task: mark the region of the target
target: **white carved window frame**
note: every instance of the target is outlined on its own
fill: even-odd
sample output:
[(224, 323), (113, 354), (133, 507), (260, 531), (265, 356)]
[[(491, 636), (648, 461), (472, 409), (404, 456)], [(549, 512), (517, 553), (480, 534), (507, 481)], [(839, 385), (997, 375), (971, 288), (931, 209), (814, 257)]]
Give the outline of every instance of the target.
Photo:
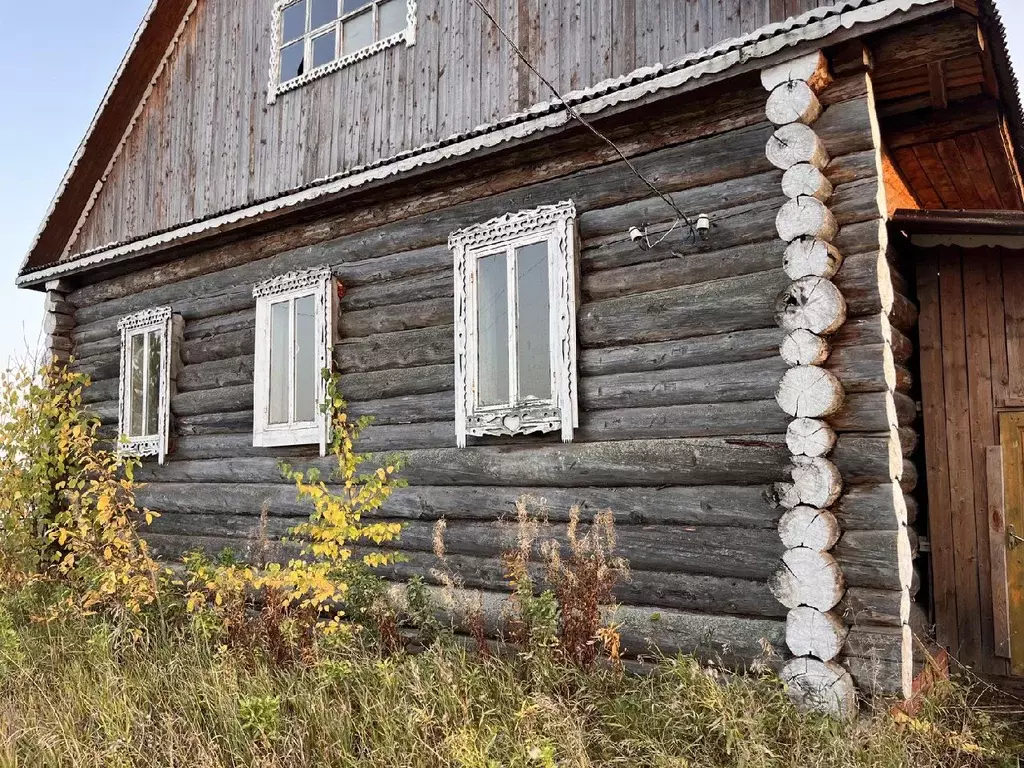
[[(455, 293), (455, 347), (456, 433), (458, 447), (465, 447), (469, 436), (503, 436), (560, 431), (563, 442), (571, 442), (579, 425), (577, 360), (578, 246), (575, 205), (571, 200), (510, 214), (457, 231), (450, 236), (449, 246), (454, 256)], [(476, 395), (479, 383), (477, 311), (478, 299), (476, 262), (479, 258), (494, 254), (497, 249), (506, 250), (544, 241), (548, 244), (549, 291), (552, 392), (551, 401), (529, 401), (496, 406), (479, 406)], [(510, 350), (514, 350), (514, 326), (510, 323)]]
[[(298, 88), (314, 80), (332, 73), (377, 54), (389, 48), (403, 43), (408, 47), (414, 46), (416, 39), (417, 0), (407, 0), (406, 27), (401, 31), (376, 41), (370, 45), (352, 52), (285, 82), (280, 82), (283, 35), (282, 21), (284, 10), (300, 0), (278, 0), (272, 8), (271, 34), (272, 40), (267, 104), (274, 104), (279, 95)], [(323, 32), (326, 27), (304, 33), (305, 61), (311, 61), (311, 40)], [(337, 19), (336, 35), (339, 42), (341, 38), (341, 24), (345, 19), (365, 11), (361, 8)]]
[[(170, 421), (170, 397), (172, 346), (172, 311), (170, 307), (161, 307), (138, 312), (124, 317), (119, 321), (120, 342), (119, 400), (118, 415), (118, 453), (138, 457), (157, 455), (160, 466), (164, 465), (169, 445)], [(156, 433), (138, 436), (128, 436), (132, 403), (131, 376), (131, 342), (134, 337), (142, 336), (144, 340), (144, 358), (147, 367), (150, 363), (149, 348), (149, 337), (152, 332), (159, 334), (161, 341), (161, 356), (158, 374), (158, 428)], [(145, 399), (149, 397), (145, 385), (142, 392)], [(143, 414), (147, 411), (144, 399)]]
[[(271, 447), (318, 444), (321, 456), (325, 456), (330, 439), (330, 417), (321, 408), (327, 397), (326, 383), (321, 372), (332, 367), (333, 349), (336, 337), (336, 293), (334, 280), (329, 266), (315, 269), (291, 272), (265, 281), (255, 286), (253, 293), (256, 303), (256, 340), (254, 364), (254, 416), (253, 447)], [(270, 424), (271, 307), (274, 303), (314, 296), (315, 317), (314, 324), (316, 337), (315, 358), (316, 363), (314, 421)]]

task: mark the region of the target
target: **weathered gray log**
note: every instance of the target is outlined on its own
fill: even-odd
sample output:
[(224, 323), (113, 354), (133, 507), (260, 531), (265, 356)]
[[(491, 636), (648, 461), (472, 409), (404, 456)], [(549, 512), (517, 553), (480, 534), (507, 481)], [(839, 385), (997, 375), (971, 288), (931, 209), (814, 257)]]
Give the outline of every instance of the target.
[(822, 112), (822, 106), (814, 91), (807, 83), (801, 80), (791, 80), (779, 85), (770, 93), (766, 107), (766, 115), (771, 122), (777, 125), (783, 125), (796, 122), (810, 124), (816, 121)]
[(843, 654), (842, 660), (855, 676), (861, 689), (868, 692), (897, 693), (907, 698), (911, 693), (914, 670), (913, 638), (910, 627), (905, 625), (899, 628), (855, 626), (851, 628)]
[[(411, 484), (432, 485), (445, 484), (458, 485), (545, 486), (565, 487), (604, 486), (722, 485), (741, 481), (753, 485), (762, 485), (786, 479), (785, 464), (779, 458), (786, 449), (780, 444), (767, 444), (755, 437), (725, 439), (627, 440), (598, 444), (579, 443), (540, 445), (513, 443), (503, 447), (488, 446), (407, 451), (404, 476)], [(140, 482), (274, 482), (278, 476), (276, 458), (245, 458), (209, 461), (173, 461), (161, 468), (142, 466), (136, 474)], [(308, 462), (328, 473), (334, 465), (332, 458)], [(370, 461), (382, 462), (387, 457), (371, 453)]]
[(912, 600), (908, 590), (886, 590), (856, 587), (848, 589), (846, 594), (836, 611), (848, 625), (886, 626), (901, 627), (910, 620)]
[(583, 377), (632, 372), (653, 371), (766, 359), (775, 357), (783, 332), (775, 327), (646, 344), (581, 350), (579, 360), (580, 372)]
[(202, 363), (183, 366), (177, 380), (179, 393), (197, 390), (253, 384), (254, 370), (254, 355), (246, 355), (239, 357), (234, 357)]
[(454, 367), (450, 365), (435, 365), (410, 368), (401, 368), (392, 370), (345, 374), (339, 378), (339, 388), (343, 397), (353, 401), (433, 393), (454, 390)]
[(208, 318), (194, 320), (186, 324), (185, 336), (187, 340), (191, 340), (215, 338), (223, 334), (243, 330), (255, 329), (255, 309), (248, 309), (241, 311), (215, 315)]
[(766, 147), (766, 156), (773, 165), (782, 170), (786, 170), (798, 164), (809, 164), (821, 169), (828, 165), (829, 155), (825, 145), (813, 129), (802, 123), (793, 123), (779, 127), (768, 141)]
[(915, 403), (911, 398), (898, 392), (890, 396), (883, 393), (852, 394), (847, 396), (842, 408), (827, 419), (836, 431), (886, 431), (894, 426), (905, 426), (913, 423), (917, 415)]
[(171, 411), (176, 416), (192, 416), (211, 413), (226, 413), (238, 411), (251, 411), (253, 407), (253, 385), (238, 385), (210, 389), (178, 393), (171, 401)]
[(786, 248), (784, 258), (784, 266), (787, 276), (794, 280), (798, 280), (805, 277), (818, 277), (830, 280), (838, 271), (843, 261), (842, 255), (836, 247), (830, 243), (823, 240), (812, 238), (800, 238), (791, 242)]
[(787, 446), (792, 454), (814, 457), (823, 457), (828, 455), (836, 445), (836, 434), (826, 421), (806, 418), (797, 418), (788, 425), (786, 438)]
[(779, 434), (784, 432), (788, 420), (771, 401), (740, 401), (735, 402), (697, 404), (674, 406), (588, 411), (581, 413), (580, 424), (574, 439), (592, 442), (622, 439), (661, 439), (681, 437), (708, 437), (717, 436), (742, 438), (742, 433), (755, 430), (763, 434)]
[(832, 336), (830, 340), (834, 348), (875, 344), (890, 344), (895, 362), (901, 364), (906, 362), (913, 354), (913, 345), (910, 339), (896, 329), (892, 328), (887, 318), (877, 312), (866, 316), (848, 318), (847, 322)]
[[(584, 487), (577, 488), (466, 486), (456, 488), (441, 486), (409, 486), (395, 491), (380, 511), (369, 512), (368, 516), (430, 521), (444, 518), (450, 520), (499, 520), (513, 514), (517, 500), (526, 499), (532, 509), (544, 512), (551, 522), (567, 522), (572, 506), (579, 506), (585, 519), (596, 512), (610, 508), (618, 525), (691, 525), (745, 528), (775, 532), (782, 511), (770, 504), (762, 486), (714, 486), (647, 488), (620, 488)], [(258, 516), (265, 504), (271, 515), (289, 517), (308, 515), (312, 510), (311, 501), (298, 499), (293, 485), (279, 482), (249, 483), (175, 483), (153, 482), (138, 490), (139, 502), (153, 509), (184, 514), (229, 514)]]
[(781, 484), (775, 489), (780, 503), (789, 510), (800, 506), (808, 506), (821, 509), (831, 506), (838, 498), (842, 490), (842, 476), (837, 466), (827, 459), (802, 456), (794, 456), (790, 458), (793, 465), (791, 472), (791, 482)]
[(85, 343), (74, 342), (74, 348), (76, 359), (86, 362), (96, 358), (119, 352), (120, 346), (120, 339), (119, 334), (102, 338), (98, 340)]
[(877, 589), (898, 589), (910, 587), (913, 577), (912, 559), (916, 552), (916, 534), (913, 538), (910, 556), (900, 552), (902, 541), (908, 540), (904, 531), (846, 531), (831, 553), (841, 566), (848, 583), (852, 585)]
[(82, 394), (82, 402), (87, 405), (89, 404), (112, 400), (118, 398), (119, 382), (117, 379), (105, 379), (101, 380), (93, 380), (91, 384), (83, 389)]
[(186, 340), (182, 346), (181, 353), (185, 366), (237, 357), (253, 355), (255, 351), (255, 326), (247, 329), (225, 333), (212, 338)]
[(830, 661), (836, 658), (842, 650), (849, 631), (838, 616), (831, 612), (822, 612), (804, 605), (790, 611), (787, 616), (786, 639), (790, 651), (796, 656), (812, 656), (824, 661)]
[(437, 271), (410, 277), (359, 286), (346, 293), (340, 304), (341, 315), (354, 314), (359, 316), (359, 310), (384, 309), (392, 305), (414, 303), (438, 297), (449, 297), (454, 295), (454, 279), (451, 269), (442, 269)]
[(776, 393), (776, 400), (783, 411), (793, 417), (819, 418), (836, 413), (844, 403), (845, 393), (840, 381), (826, 369), (815, 366), (798, 366), (787, 370), (779, 382)]
[(377, 335), (356, 340), (343, 341), (335, 346), (334, 360), (337, 370), (342, 373), (350, 373), (454, 363), (454, 326), (447, 325), (425, 329)]
[[(342, 311), (340, 317), (341, 338), (356, 338), (369, 336), (379, 333), (385, 333), (432, 327), (450, 323), (454, 312), (454, 303), (451, 297), (443, 297), (403, 303), (384, 304), (376, 308), (359, 311)], [(454, 284), (450, 272), (445, 272), (444, 277), (449, 285)]]
[[(678, 572), (767, 581), (774, 573), (784, 550), (782, 543), (758, 529), (682, 526), (633, 526), (621, 526), (616, 532), (616, 553), (627, 559), (632, 569), (656, 572)], [(514, 527), (496, 522), (449, 521), (444, 537), (446, 553), (498, 559), (503, 551), (515, 548), (517, 532)], [(247, 537), (257, 533), (262, 523), (257, 515), (217, 515), (165, 513), (154, 520), (149, 529), (155, 533), (223, 537)], [(399, 540), (384, 546), (387, 550), (432, 552), (434, 545), (434, 526), (430, 521), (404, 520)], [(270, 516), (265, 521), (267, 535), (278, 539), (305, 519)], [(544, 538), (559, 542), (563, 549), (568, 546), (565, 526), (554, 526), (544, 532)], [(534, 549), (534, 557), (540, 559), (539, 541)]]
[(780, 237), (786, 244), (800, 238), (812, 238), (831, 242), (835, 237), (840, 225), (831, 209), (814, 197), (807, 196), (791, 200), (782, 207), (776, 219), (776, 228)]
[(790, 549), (803, 547), (821, 552), (829, 551), (839, 539), (841, 532), (835, 516), (827, 510), (804, 506), (799, 506), (786, 512), (779, 524), (779, 534), (784, 545)]
[(833, 185), (821, 170), (810, 164), (799, 164), (791, 167), (785, 172), (782, 183), (783, 192), (788, 198), (793, 199), (805, 196), (812, 197), (822, 202), (826, 202), (833, 195)]
[(780, 347), (780, 355), (786, 364), (792, 366), (821, 365), (828, 359), (830, 350), (827, 341), (822, 337), (803, 329), (798, 329), (786, 335)]
[(586, 304), (581, 309), (579, 320), (579, 339), (584, 346), (609, 346), (619, 344), (651, 342), (771, 326), (773, 320), (772, 303), (788, 282), (781, 269), (771, 272), (723, 279), (701, 284)]
[(200, 435), (208, 435), (243, 434), (251, 441), (254, 419), (252, 409), (226, 413), (199, 414), (192, 416), (174, 416), (173, 421), (172, 432), (177, 436)]
[(819, 335), (833, 334), (845, 321), (847, 316), (847, 306), (844, 296), (833, 282), (817, 277), (806, 277), (789, 284), (777, 297), (775, 303), (775, 315), (778, 325), (788, 332), (803, 329)]
[(833, 662), (824, 662), (812, 657), (799, 657), (788, 662), (783, 669), (781, 675), (791, 697), (800, 707), (829, 713), (840, 718), (853, 718), (857, 711), (855, 686), (852, 677), (842, 666)]
[(781, 603), (788, 608), (793, 609), (803, 606), (808, 606), (824, 612), (829, 611), (838, 604), (845, 590), (844, 574), (836, 561), (830, 554), (806, 549), (792, 549), (786, 551), (782, 559), (782, 565), (770, 582), (772, 592)]
[(918, 516), (918, 506), (914, 497), (906, 493), (896, 483), (882, 483), (850, 486), (832, 508), (840, 522), (841, 528), (845, 531), (863, 530), (874, 531), (893, 531), (906, 522), (912, 524)]

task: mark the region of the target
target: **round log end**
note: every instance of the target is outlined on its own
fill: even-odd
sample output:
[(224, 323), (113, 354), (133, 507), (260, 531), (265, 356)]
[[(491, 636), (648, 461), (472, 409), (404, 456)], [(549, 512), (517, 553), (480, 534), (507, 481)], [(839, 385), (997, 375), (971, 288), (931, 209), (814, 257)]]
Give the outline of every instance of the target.
[(830, 242), (835, 238), (838, 231), (837, 221), (827, 206), (815, 197), (803, 196), (788, 201), (781, 209), (776, 220), (777, 231), (781, 239), (788, 243), (800, 238), (807, 237)]
[(836, 274), (842, 262), (842, 256), (834, 246), (827, 242), (813, 238), (800, 238), (790, 243), (786, 250), (784, 257), (784, 266), (786, 273), (791, 279), (796, 280), (806, 277), (817, 277), (829, 279)]
[(802, 548), (788, 550), (783, 557), (783, 565), (770, 582), (770, 588), (775, 597), (787, 608), (794, 609), (803, 606), (811, 607), (824, 612), (830, 610), (839, 604), (845, 591), (845, 582), (838, 563), (830, 554)]
[(792, 549), (802, 547), (822, 552), (832, 549), (839, 539), (841, 533), (839, 523), (833, 514), (827, 510), (806, 506), (797, 506), (786, 513), (779, 522), (780, 537), (785, 546)]
[(845, 643), (849, 631), (840, 618), (831, 612), (826, 613), (807, 607), (800, 607), (790, 611), (787, 616), (786, 637), (787, 645), (794, 656), (803, 657), (810, 656), (825, 661), (831, 661), (839, 655)]
[(812, 197), (824, 203), (833, 195), (833, 185), (818, 168), (809, 164), (798, 164), (787, 170), (782, 181), (783, 192), (788, 198), (793, 199), (805, 196)]
[(792, 460), (794, 465), (792, 476), (795, 491), (804, 505), (822, 509), (829, 507), (837, 501), (842, 492), (842, 476), (835, 464), (827, 459), (801, 456), (793, 456)]
[(786, 685), (790, 697), (799, 708), (824, 712), (839, 718), (848, 719), (854, 717), (857, 713), (856, 693), (852, 678), (848, 672), (835, 662), (825, 662), (811, 657), (801, 657), (789, 661), (780, 674)]
[(804, 277), (794, 282), (779, 294), (776, 300), (775, 313), (777, 324), (788, 332), (803, 329), (819, 335), (825, 335), (836, 332), (847, 319), (847, 304), (839, 289), (828, 280), (818, 277)]
[(796, 417), (819, 418), (833, 414), (841, 408), (846, 396), (839, 380), (830, 371), (814, 366), (798, 366), (786, 371), (777, 388), (776, 399), (780, 407), (789, 415)]
[(833, 449), (836, 443), (837, 437), (834, 431), (826, 422), (815, 419), (805, 418), (799, 418), (791, 422), (787, 430), (786, 442), (791, 454), (813, 457), (823, 457), (828, 455)]
[(790, 123), (777, 129), (768, 142), (766, 148), (766, 157), (773, 165), (782, 170), (787, 170), (797, 164), (805, 163), (821, 169), (827, 166), (830, 158), (820, 137), (808, 126), (802, 123)]
[(829, 344), (825, 339), (807, 330), (799, 329), (788, 334), (783, 340), (780, 346), (780, 355), (788, 365), (794, 366), (805, 365), (821, 365), (828, 359), (830, 352)]
[(791, 123), (811, 124), (821, 115), (822, 107), (818, 97), (805, 80), (789, 80), (777, 86), (770, 94), (766, 108), (766, 115), (771, 122), (779, 126)]

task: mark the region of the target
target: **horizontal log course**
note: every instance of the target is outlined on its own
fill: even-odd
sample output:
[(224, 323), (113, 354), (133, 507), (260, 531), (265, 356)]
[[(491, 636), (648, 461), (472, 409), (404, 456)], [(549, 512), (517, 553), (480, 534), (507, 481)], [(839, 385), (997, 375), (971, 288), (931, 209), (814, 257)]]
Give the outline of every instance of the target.
[[(682, 526), (646, 526), (630, 525), (617, 528), (615, 553), (626, 559), (634, 570), (659, 572), (680, 572), (765, 581), (774, 573), (785, 548), (778, 538), (758, 529)], [(265, 522), (253, 515), (214, 515), (165, 513), (153, 520), (149, 530), (164, 534), (246, 538), (256, 536), (263, 526), (270, 539), (279, 539), (307, 518), (268, 517)], [(448, 554), (491, 558), (499, 563), (502, 552), (516, 548), (517, 531), (514, 526), (499, 522), (449, 521), (444, 536), (445, 547)], [(434, 526), (430, 521), (405, 520), (398, 541), (383, 547), (387, 550), (432, 553), (434, 546)], [(568, 546), (565, 526), (552, 526), (542, 531), (543, 539), (558, 541), (564, 552)], [(539, 539), (534, 548), (533, 558), (540, 559)]]
[[(616, 586), (613, 595), (618, 604), (667, 608), (711, 614), (771, 618), (784, 618), (785, 610), (771, 594), (764, 582), (687, 573), (666, 573), (632, 570), (627, 579)], [(456, 574), (465, 589), (479, 589), (496, 592), (509, 592), (506, 568), (498, 559), (447, 554), (444, 565), (449, 573)], [(407, 582), (414, 577), (420, 577), (429, 583), (441, 585), (438, 570), (441, 564), (432, 553), (405, 552), (405, 561), (379, 570), (380, 575), (391, 580)], [(543, 569), (538, 564), (531, 569), (537, 584), (544, 584)]]
[[(563, 487), (600, 486), (730, 485), (738, 480), (750, 485), (765, 485), (788, 478), (779, 457), (784, 450), (781, 439), (774, 445), (754, 437), (663, 440), (640, 440), (594, 443), (489, 446), (416, 450), (404, 452), (407, 465), (402, 475), (413, 485), (481, 485)], [(257, 483), (278, 481), (277, 460), (271, 457), (172, 461), (164, 468), (145, 464), (135, 473), (140, 482), (224, 482)], [(334, 460), (330, 457), (308, 462), (326, 472), (333, 470)], [(371, 453), (368, 461), (379, 463), (387, 457)]]
[(783, 335), (780, 329), (772, 327), (660, 342), (580, 350), (579, 358), (580, 375), (584, 378), (610, 374), (675, 369), (769, 359), (776, 355)]
[(875, 344), (885, 344), (890, 346), (895, 364), (905, 364), (913, 354), (913, 345), (909, 338), (891, 326), (887, 316), (873, 313), (867, 316), (850, 318), (830, 339), (834, 348)]
[(849, 486), (832, 509), (840, 523), (841, 531), (896, 531), (906, 522), (913, 523), (918, 514), (918, 507), (915, 498), (894, 483), (881, 483)]
[(775, 298), (789, 281), (781, 269), (633, 296), (588, 303), (581, 307), (578, 323), (580, 343), (586, 347), (598, 347), (622, 344), (652, 342), (748, 329), (766, 328), (774, 322), (772, 309)]
[(910, 583), (910, 575), (904, 571), (911, 563), (901, 566), (898, 538), (906, 534), (901, 531), (847, 531), (842, 537), (832, 552), (842, 571), (849, 585), (878, 589), (898, 589)]
[[(442, 297), (415, 301), (408, 303), (400, 303), (396, 300), (392, 303), (385, 303), (378, 307), (359, 311), (341, 312), (339, 320), (341, 338), (358, 338), (380, 333), (385, 333), (433, 327), (450, 323), (454, 313), (454, 300), (441, 292)], [(445, 278), (450, 287), (452, 283), (451, 274), (446, 272)]]
[(186, 366), (219, 360), (251, 355), (255, 354), (255, 326), (246, 329), (224, 333), (212, 338), (192, 339), (186, 339), (181, 348), (181, 359)]
[(182, 437), (194, 435), (228, 435), (245, 434), (251, 439), (254, 421), (254, 415), (251, 409), (225, 413), (198, 414), (191, 416), (174, 416), (172, 430), (173, 436)]
[(884, 393), (860, 393), (848, 395), (842, 408), (834, 414), (828, 417), (828, 421), (838, 432), (849, 431), (873, 432), (884, 431), (894, 426), (904, 426), (912, 424), (916, 418), (916, 405), (912, 399), (906, 395), (898, 392), (890, 396)]
[(446, 298), (454, 296), (454, 279), (451, 267), (435, 272), (360, 286), (347, 290), (340, 304), (341, 315), (354, 314), (359, 318), (360, 312), (376, 308), (386, 308), (393, 305), (414, 303), (433, 298), (442, 297)]
[(120, 349), (120, 337), (116, 329), (114, 335), (108, 335), (93, 341), (85, 342), (80, 342), (72, 334), (73, 347), (76, 359), (83, 361), (87, 361), (113, 353), (118, 353)]
[(872, 119), (875, 110), (869, 96), (865, 95), (833, 104), (827, 108), (813, 126), (815, 131), (825, 144), (830, 155), (834, 157), (872, 150), (874, 146)]
[(914, 662), (913, 641), (909, 627), (891, 627), (855, 626), (850, 629), (843, 651), (842, 659), (860, 689), (868, 692), (909, 695), (914, 672)]
[(185, 339), (189, 341), (204, 339), (215, 339), (223, 334), (254, 329), (256, 324), (255, 317), (255, 309), (247, 309), (242, 311), (220, 314), (186, 323), (185, 332)]
[(171, 411), (174, 416), (193, 416), (201, 414), (218, 413), (226, 413), (240, 411), (251, 411), (253, 407), (253, 385), (237, 385), (194, 391), (180, 392), (171, 399)]
[[(566, 523), (571, 507), (579, 506), (583, 520), (587, 520), (596, 512), (611, 509), (617, 525), (692, 525), (755, 529), (774, 532), (782, 511), (770, 503), (762, 486), (711, 486), (648, 488), (643, 487), (619, 488), (586, 487), (570, 488), (475, 486), (409, 486), (395, 490), (381, 511), (369, 512), (367, 516), (426, 521), (447, 520), (495, 521), (507, 518), (514, 513), (516, 502), (524, 498), (532, 510), (543, 514), (553, 523)], [(278, 482), (250, 483), (179, 483), (153, 482), (137, 490), (138, 502), (151, 509), (181, 514), (242, 515), (258, 516), (265, 506), (271, 516), (300, 517), (312, 511), (311, 501), (298, 499), (293, 484)]]
[(183, 366), (177, 380), (178, 394), (191, 391), (253, 384), (255, 358), (252, 354), (200, 363)]
[(117, 378), (109, 378), (98, 380), (90, 378), (90, 385), (82, 389), (82, 404), (88, 405), (116, 399), (118, 396), (119, 382)]
[(356, 340), (344, 340), (335, 346), (334, 359), (337, 370), (342, 373), (366, 372), (454, 363), (454, 325), (448, 325), (424, 329), (383, 334)]

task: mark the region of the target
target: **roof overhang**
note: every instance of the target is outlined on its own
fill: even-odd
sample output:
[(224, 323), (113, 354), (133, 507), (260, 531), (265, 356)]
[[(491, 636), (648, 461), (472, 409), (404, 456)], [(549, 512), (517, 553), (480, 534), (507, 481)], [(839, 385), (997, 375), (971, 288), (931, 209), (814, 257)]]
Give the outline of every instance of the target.
[[(959, 0), (849, 0), (820, 8), (686, 56), (670, 64), (644, 68), (583, 90), (575, 91), (467, 132), (314, 182), (280, 196), (190, 222), (174, 228), (103, 247), (55, 264), (67, 241), (61, 239), (73, 215), (66, 210), (70, 198), (81, 200), (88, 180), (99, 164), (85, 162), (107, 111), (131, 113), (133, 106), (119, 89), (127, 91), (125, 72), (131, 70), (136, 52), (146, 46), (147, 30), (157, 27), (157, 14), (178, 8), (179, 19), (187, 18), (190, 0), (156, 0), (150, 13), (62, 186), (45, 224), (16, 281), (20, 287), (40, 287), (50, 280), (112, 266), (133, 259), (209, 239), (330, 204), (361, 189), (436, 169), (470, 156), (544, 137), (574, 121), (571, 112), (593, 118), (601, 118), (753, 71), (814, 50), (960, 7)], [(175, 32), (167, 33), (168, 19), (160, 15), (160, 26), (169, 42), (174, 40)]]
[(1024, 211), (970, 211), (944, 210), (930, 211), (902, 209), (895, 212), (890, 222), (891, 229), (902, 234), (915, 246), (924, 248), (949, 246), (966, 248), (995, 247), (1011, 249), (1024, 249)]

